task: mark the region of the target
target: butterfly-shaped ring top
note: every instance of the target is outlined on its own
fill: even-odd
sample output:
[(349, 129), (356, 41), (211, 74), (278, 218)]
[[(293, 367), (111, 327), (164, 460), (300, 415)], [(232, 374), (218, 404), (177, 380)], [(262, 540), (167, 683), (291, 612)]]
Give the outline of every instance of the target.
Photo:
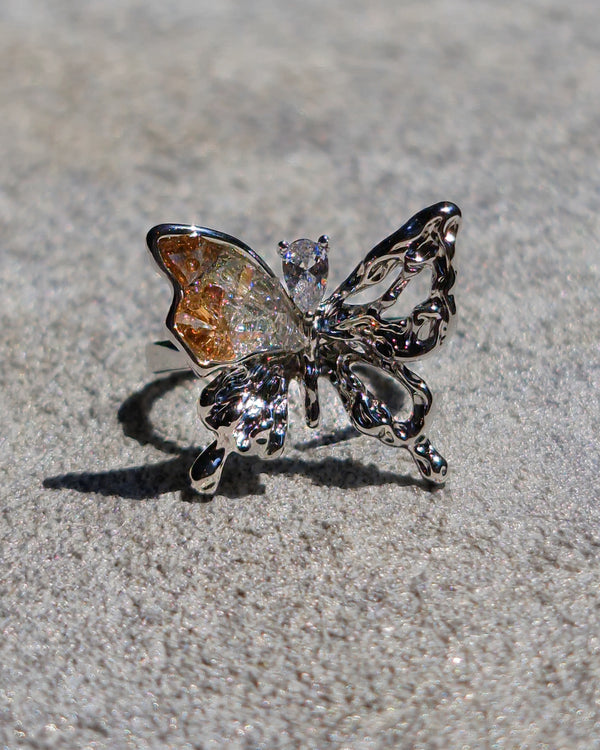
[[(281, 244), (287, 291), (261, 258), (245, 244), (228, 235), (204, 227), (170, 224), (158, 225), (148, 232), (147, 243), (156, 262), (173, 284), (174, 296), (166, 323), (172, 339), (199, 376), (210, 377), (199, 398), (199, 418), (217, 437), (198, 457), (189, 472), (194, 487), (201, 493), (215, 493), (226, 458), (232, 451), (272, 458), (282, 454), (287, 430), (288, 388), (292, 378), (301, 382), (304, 392), (306, 423), (315, 428), (319, 420), (318, 377), (328, 378), (337, 390), (354, 428), (387, 444), (408, 450), (426, 481), (443, 483), (448, 465), (424, 434), (433, 398), (425, 382), (407, 367), (407, 363), (421, 358), (443, 343), (456, 309), (452, 288), (456, 277), (452, 262), (461, 213), (456, 205), (444, 201), (421, 211), (394, 233), (377, 245), (330, 296), (321, 301), (326, 279), (328, 242), (325, 236), (315, 243), (305, 240)], [(388, 406), (371, 393), (361, 377), (361, 365), (374, 367), (394, 379), (409, 394), (413, 409), (405, 420), (395, 417)], [(411, 279), (423, 271), (432, 274), (428, 297), (404, 317), (393, 317), (391, 309)], [(385, 291), (373, 302), (352, 304), (352, 297), (372, 286), (384, 283)]]

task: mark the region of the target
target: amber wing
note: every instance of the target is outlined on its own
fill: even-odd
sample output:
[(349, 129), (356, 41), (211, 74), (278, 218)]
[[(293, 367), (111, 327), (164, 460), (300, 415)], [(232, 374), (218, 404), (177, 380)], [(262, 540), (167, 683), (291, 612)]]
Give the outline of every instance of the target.
[(231, 236), (205, 228), (185, 225), (164, 224), (155, 227), (148, 233), (147, 242), (154, 259), (173, 284), (174, 296), (167, 320), (167, 326), (176, 344), (188, 355), (195, 370), (202, 375), (217, 368), (237, 364), (252, 355), (262, 352), (297, 352), (306, 345), (300, 314), (268, 267), (250, 248)]

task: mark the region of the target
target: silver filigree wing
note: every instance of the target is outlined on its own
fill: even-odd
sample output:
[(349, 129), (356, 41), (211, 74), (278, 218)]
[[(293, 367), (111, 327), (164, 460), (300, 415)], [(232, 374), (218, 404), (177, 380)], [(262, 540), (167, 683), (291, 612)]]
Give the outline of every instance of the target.
[(216, 490), (226, 458), (232, 452), (255, 455), (265, 459), (278, 457), (283, 452), (288, 422), (288, 391), (290, 380), (298, 376), (300, 361), (297, 355), (286, 353), (267, 355), (260, 354), (247, 358), (243, 364), (223, 370), (203, 389), (199, 401), (199, 414), (204, 424), (216, 434), (216, 439), (197, 458), (190, 471), (190, 475), (194, 488), (203, 493), (211, 493)]
[[(447, 463), (424, 434), (432, 404), (432, 395), (425, 382), (407, 367), (406, 363), (428, 355), (443, 343), (456, 310), (454, 297), (451, 292), (455, 279), (452, 263), (461, 214), (456, 204), (442, 202), (420, 211), (402, 227), (375, 247), (319, 309), (319, 337), (318, 356), (320, 374), (328, 376), (338, 391), (352, 423), (360, 432), (374, 436), (387, 444), (402, 447), (409, 451), (424, 478), (435, 483), (443, 482), (447, 471)], [(411, 412), (405, 420), (396, 418), (389, 407), (372, 393), (360, 376), (360, 365), (370, 365), (389, 375), (406, 390), (412, 401)], [(411, 280), (421, 273), (431, 273), (429, 295), (406, 316), (394, 317), (391, 309)], [(368, 288), (385, 283), (385, 291), (371, 302), (352, 304), (351, 298)]]

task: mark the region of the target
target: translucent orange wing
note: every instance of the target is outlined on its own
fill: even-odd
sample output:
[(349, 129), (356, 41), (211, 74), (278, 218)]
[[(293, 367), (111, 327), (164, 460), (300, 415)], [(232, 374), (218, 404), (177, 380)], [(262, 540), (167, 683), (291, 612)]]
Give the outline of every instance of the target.
[(175, 343), (188, 355), (196, 371), (201, 375), (217, 368), (235, 365), (251, 355), (263, 352), (297, 352), (306, 345), (301, 315), (269, 268), (250, 248), (231, 236), (205, 228), (185, 225), (163, 224), (155, 227), (148, 233), (147, 242), (153, 258), (172, 283), (174, 296), (166, 323)]

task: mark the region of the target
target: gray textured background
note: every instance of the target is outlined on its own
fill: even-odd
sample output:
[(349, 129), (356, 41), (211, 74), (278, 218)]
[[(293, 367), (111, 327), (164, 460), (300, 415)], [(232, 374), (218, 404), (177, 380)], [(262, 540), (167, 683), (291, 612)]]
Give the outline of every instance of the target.
[[(600, 12), (597, 0), (511, 2), (255, 2), (3, 0), (0, 10), (1, 431), (1, 546), (0, 735), (6, 748), (566, 748), (600, 748), (600, 612), (599, 394)], [(421, 367), (439, 402), (431, 435), (452, 466), (446, 490), (431, 493), (420, 486), (409, 458), (366, 438), (351, 437), (334, 393), (324, 394), (325, 420), (316, 434), (305, 429), (295, 404), (287, 457), (271, 464), (230, 459), (219, 496), (200, 504), (184, 487), (192, 450), (207, 439), (195, 419), (196, 383), (185, 377), (153, 385), (145, 366), (144, 343), (160, 335), (171, 292), (148, 263), (143, 240), (149, 226), (163, 221), (200, 222), (243, 238), (277, 268), (276, 241), (329, 233), (332, 287), (365, 252), (423, 206), (441, 199), (457, 201), (466, 216), (459, 242), (458, 327), (451, 345)]]

